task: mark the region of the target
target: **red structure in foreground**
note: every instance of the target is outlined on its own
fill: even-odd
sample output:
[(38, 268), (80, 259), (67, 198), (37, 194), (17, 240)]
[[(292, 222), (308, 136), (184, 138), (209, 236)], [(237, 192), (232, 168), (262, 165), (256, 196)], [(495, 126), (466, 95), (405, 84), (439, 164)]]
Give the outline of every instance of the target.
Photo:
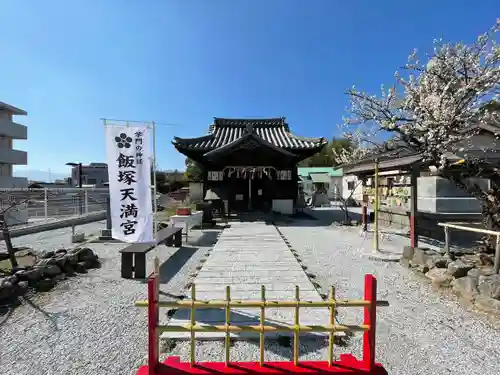
[[(229, 288), (226, 289), (228, 297), (226, 301), (196, 301), (194, 286), (191, 301), (159, 301), (158, 266), (148, 280), (148, 300), (136, 302), (136, 306), (148, 307), (148, 365), (139, 368), (137, 375), (205, 375), (228, 374), (255, 375), (272, 374), (289, 375), (298, 374), (344, 374), (387, 375), (386, 371), (381, 364), (375, 362), (375, 343), (376, 305), (386, 305), (388, 303), (376, 300), (376, 278), (372, 275), (366, 275), (364, 299), (356, 301), (335, 300), (333, 287), (331, 291), (330, 300), (320, 302), (294, 301), (268, 301), (263, 297), (261, 301), (232, 301), (229, 297)], [(294, 307), (296, 311), (295, 325), (281, 328), (281, 332), (294, 332), (294, 361), (286, 362), (264, 362), (262, 350), (260, 362), (230, 362), (229, 357), (229, 333), (233, 332), (253, 330), (261, 335), (260, 346), (264, 346), (264, 333), (273, 329), (264, 325), (264, 318), (261, 318), (261, 325), (244, 327), (231, 326), (228, 320), (230, 307), (243, 304), (248, 306), (260, 304), (262, 309), (266, 307)], [(201, 331), (226, 332), (226, 362), (196, 362), (194, 357), (195, 341), (195, 332)], [(170, 357), (162, 363), (159, 362), (159, 353), (158, 336), (160, 331), (178, 331), (191, 332), (191, 362), (181, 362), (179, 357)], [(298, 361), (298, 339), (300, 331), (329, 332), (330, 342), (328, 361)], [(333, 334), (337, 331), (363, 331), (363, 358), (359, 360), (351, 354), (343, 354), (338, 361), (333, 361)], [(301, 306), (330, 307), (330, 324), (323, 326), (299, 326), (298, 311)], [(191, 324), (187, 326), (159, 326), (159, 307), (170, 307), (191, 308)], [(194, 309), (220, 307), (226, 308), (226, 324), (222, 326), (198, 327), (194, 319)], [(335, 325), (334, 314), (336, 307), (364, 307), (364, 323), (358, 326)]]
[(379, 364), (374, 364), (371, 370), (365, 369), (363, 361), (358, 360), (353, 356), (349, 354), (340, 355), (340, 360), (334, 363), (330, 366), (327, 361), (304, 361), (295, 366), (292, 361), (288, 362), (265, 362), (263, 366), (260, 366), (259, 362), (232, 362), (228, 366), (223, 362), (209, 362), (197, 363), (193, 367), (187, 362), (181, 362), (179, 357), (170, 357), (163, 363), (159, 363), (153, 371), (147, 366), (142, 366), (137, 373), (137, 375), (150, 375), (154, 374), (183, 375), (192, 374), (203, 375), (226, 374), (256, 375), (263, 374), (278, 374), (282, 375), (305, 374), (311, 375), (316, 374), (340, 374), (387, 375), (387, 371)]

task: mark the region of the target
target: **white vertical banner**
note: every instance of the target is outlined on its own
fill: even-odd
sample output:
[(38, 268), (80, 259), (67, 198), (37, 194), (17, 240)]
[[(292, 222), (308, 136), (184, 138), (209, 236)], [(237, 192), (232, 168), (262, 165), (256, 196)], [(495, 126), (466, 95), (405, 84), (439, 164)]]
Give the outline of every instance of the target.
[(105, 129), (109, 180), (110, 204), (112, 224), (112, 238), (129, 243), (154, 243), (153, 232), (153, 219), (151, 189), (151, 166), (150, 131), (149, 127), (106, 125)]

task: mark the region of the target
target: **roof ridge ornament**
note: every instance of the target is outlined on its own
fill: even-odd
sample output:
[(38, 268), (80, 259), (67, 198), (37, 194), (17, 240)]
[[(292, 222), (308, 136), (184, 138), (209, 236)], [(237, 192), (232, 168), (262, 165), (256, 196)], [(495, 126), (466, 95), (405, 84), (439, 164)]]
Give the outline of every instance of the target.
[(253, 133), (253, 129), (254, 129), (253, 123), (249, 122), (247, 122), (246, 125), (246, 130), (248, 134), (252, 134)]

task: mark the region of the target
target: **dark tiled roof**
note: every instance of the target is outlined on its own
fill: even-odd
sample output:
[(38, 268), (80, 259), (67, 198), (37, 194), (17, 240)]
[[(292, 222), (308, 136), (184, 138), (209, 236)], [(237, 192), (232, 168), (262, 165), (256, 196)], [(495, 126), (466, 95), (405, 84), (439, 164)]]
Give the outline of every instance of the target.
[(258, 119), (236, 119), (218, 118), (214, 118), (214, 126), (220, 126), (224, 127), (228, 126), (235, 127), (245, 127), (249, 124), (253, 124), (255, 126), (265, 126), (263, 127), (269, 126), (273, 127), (280, 126), (286, 126), (288, 129), (288, 125), (286, 122), (285, 118), (281, 117), (282, 118)]
[(256, 135), (274, 146), (290, 150), (304, 150), (318, 148), (323, 146), (328, 142), (323, 138), (308, 138), (297, 136), (291, 133), (288, 126), (284, 118), (262, 119), (231, 119), (215, 118), (214, 123), (210, 126), (208, 135), (196, 138), (181, 138), (175, 137), (173, 142), (176, 147), (190, 150), (209, 151), (226, 146), (246, 135), (252, 133)]

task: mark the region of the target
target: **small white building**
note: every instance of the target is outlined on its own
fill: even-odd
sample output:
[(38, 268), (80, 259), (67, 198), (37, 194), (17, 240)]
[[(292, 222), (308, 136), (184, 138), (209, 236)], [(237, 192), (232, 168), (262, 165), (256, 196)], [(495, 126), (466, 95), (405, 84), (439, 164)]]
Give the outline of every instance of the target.
[[(91, 164), (81, 166), (81, 170), (82, 176), (81, 175), (82, 185), (91, 185), (94, 187), (104, 187), (109, 182), (108, 173), (108, 167), (106, 163), (89, 163)], [(71, 186), (78, 187), (80, 179), (79, 172), (80, 174), (80, 166), (77, 165), (72, 167), (71, 176)]]
[(343, 177), (342, 188), (342, 196), (344, 200), (351, 198), (357, 202), (362, 202), (363, 198), (363, 189), (361, 181), (354, 175), (347, 175)]
[(332, 167), (298, 167), (299, 184), (301, 185), (306, 197), (311, 197), (314, 192), (324, 192), (328, 200), (338, 200), (342, 196), (343, 182), (343, 173), (342, 169), (336, 169)]

